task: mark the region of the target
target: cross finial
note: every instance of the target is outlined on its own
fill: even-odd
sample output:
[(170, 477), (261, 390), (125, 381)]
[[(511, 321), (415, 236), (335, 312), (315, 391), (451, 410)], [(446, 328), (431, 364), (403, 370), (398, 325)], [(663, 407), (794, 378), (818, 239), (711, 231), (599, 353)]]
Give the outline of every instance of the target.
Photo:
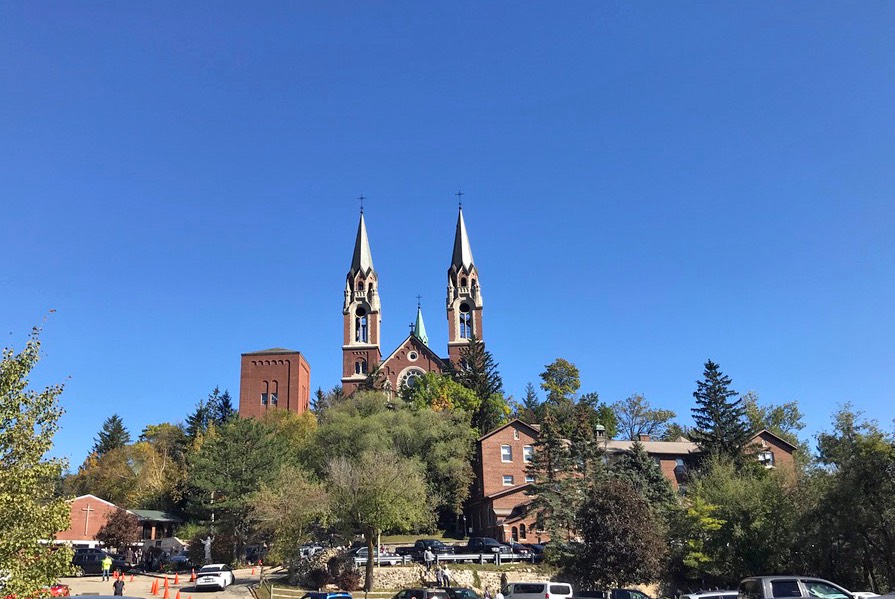
[(363, 203), (366, 198), (362, 193), (357, 199), (360, 201), (360, 213), (363, 214), (364, 212), (364, 207)]
[(415, 329), (415, 323), (411, 322), (409, 325), (409, 326), (411, 333), (413, 333)]
[(422, 307), (421, 306), (421, 300), (422, 296), (421, 295), (417, 295), (416, 297), (418, 301), (418, 308)]
[(466, 194), (461, 190), (457, 190), (459, 191), (455, 194), (458, 198), (459, 208), (462, 209), (462, 196)]

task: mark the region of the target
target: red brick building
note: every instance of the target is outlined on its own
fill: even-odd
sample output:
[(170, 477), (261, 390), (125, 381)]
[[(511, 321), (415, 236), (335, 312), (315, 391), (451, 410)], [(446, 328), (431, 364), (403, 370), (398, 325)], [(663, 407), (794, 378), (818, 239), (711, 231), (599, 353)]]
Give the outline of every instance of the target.
[(302, 354), (297, 351), (280, 348), (272, 349), (242, 354), (241, 365), (239, 411), (240, 417), (259, 417), (271, 410), (285, 409), (300, 414), (310, 409), (310, 366)]
[(351, 265), (346, 277), (343, 306), (343, 366), (342, 387), (346, 394), (352, 393), (377, 367), (382, 374), (386, 389), (395, 391), (427, 372), (443, 372), (449, 363), (459, 364), (461, 351), (473, 335), (483, 340), (482, 315), (483, 302), (477, 268), (474, 263), (461, 207), (457, 220), (452, 257), (447, 273), (448, 357), (441, 357), (429, 348), (420, 305), (408, 336), (383, 361), (381, 349), (381, 309), (377, 273), (374, 267), (363, 211), (360, 216)]
[[(535, 515), (528, 510), (532, 498), (526, 494), (534, 480), (525, 472), (531, 460), (539, 434), (539, 427), (515, 419), (477, 439), (473, 466), (475, 478), (466, 512), (467, 531), (475, 535), (490, 536), (501, 541), (538, 542), (549, 540), (549, 535), (535, 528)], [(683, 492), (687, 479), (687, 472), (701, 451), (696, 444), (683, 438), (673, 442), (653, 441), (644, 436), (640, 442), (646, 451), (659, 465), (663, 473), (676, 490)], [(793, 453), (797, 448), (769, 431), (763, 430), (754, 435), (748, 446), (759, 461), (769, 468), (793, 469)], [(605, 439), (603, 443), (608, 459), (631, 450), (635, 442)]]
[(96, 545), (95, 536), (106, 522), (110, 515), (119, 509), (117, 505), (90, 494), (77, 497), (71, 503), (71, 523), (69, 528), (58, 533), (56, 537), (56, 541), (65, 541), (80, 545)]

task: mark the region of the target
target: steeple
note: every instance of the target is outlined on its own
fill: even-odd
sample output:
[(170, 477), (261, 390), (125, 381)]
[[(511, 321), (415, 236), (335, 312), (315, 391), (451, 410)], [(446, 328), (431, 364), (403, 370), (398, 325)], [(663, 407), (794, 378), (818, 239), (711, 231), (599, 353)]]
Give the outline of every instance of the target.
[(460, 207), (456, 229), (451, 265), (458, 270), (464, 267), (468, 270), (472, 266), (474, 262), (463, 216), (462, 207)]
[(349, 276), (353, 278), (359, 273), (367, 274), (374, 269), (370, 247), (366, 229), (363, 210), (361, 210), (360, 217), (354, 250)]
[(428, 339), (419, 302), (418, 303), (418, 309), (415, 322), (413, 328), (413, 334), (419, 339), (428, 347)]

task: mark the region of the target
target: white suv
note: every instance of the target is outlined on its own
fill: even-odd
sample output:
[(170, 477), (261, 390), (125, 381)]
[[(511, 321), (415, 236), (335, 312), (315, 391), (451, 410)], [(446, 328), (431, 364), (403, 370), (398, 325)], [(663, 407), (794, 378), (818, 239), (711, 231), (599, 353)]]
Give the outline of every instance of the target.
[(573, 596), (572, 586), (566, 583), (544, 581), (546, 582), (511, 582), (503, 589), (504, 599), (569, 599)]

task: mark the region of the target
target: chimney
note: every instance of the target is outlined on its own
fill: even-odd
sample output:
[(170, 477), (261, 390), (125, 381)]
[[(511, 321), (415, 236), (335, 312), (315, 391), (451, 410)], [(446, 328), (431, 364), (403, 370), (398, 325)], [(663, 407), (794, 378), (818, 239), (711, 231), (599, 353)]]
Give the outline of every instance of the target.
[(646, 434), (639, 434), (637, 439), (641, 442), (646, 442), (650, 441), (650, 435)]

